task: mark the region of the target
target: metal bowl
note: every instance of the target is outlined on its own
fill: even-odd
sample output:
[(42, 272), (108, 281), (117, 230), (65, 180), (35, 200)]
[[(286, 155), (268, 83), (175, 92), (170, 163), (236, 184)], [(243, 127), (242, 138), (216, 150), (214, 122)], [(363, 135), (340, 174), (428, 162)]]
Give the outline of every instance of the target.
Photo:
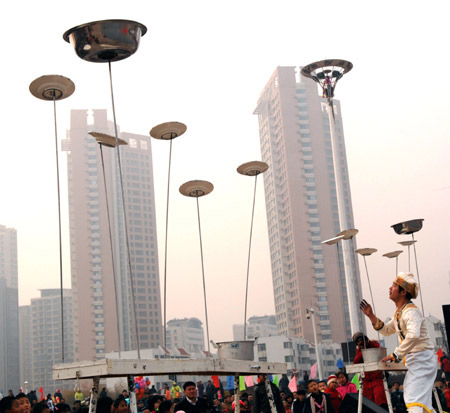
[(361, 349), (361, 350), (363, 357), (364, 363), (375, 362), (381, 361), (384, 357), (386, 357), (387, 352), (387, 348), (381, 347), (379, 348)]
[(88, 61), (101, 63), (108, 62), (113, 62), (125, 59), (135, 53), (138, 48), (140, 39), (147, 32), (147, 28), (138, 22), (126, 20), (104, 20), (83, 24), (72, 28), (64, 33), (63, 38), (73, 46), (77, 55), (82, 59)]
[(408, 221), (407, 221), (393, 225), (391, 226), (397, 234), (401, 235), (404, 234), (412, 234), (412, 233), (420, 231), (422, 228), (424, 219), (416, 219)]
[(219, 342), (217, 343), (218, 349), (218, 355), (219, 359), (244, 360), (254, 360), (254, 347), (255, 341), (245, 340), (247, 341), (241, 341)]

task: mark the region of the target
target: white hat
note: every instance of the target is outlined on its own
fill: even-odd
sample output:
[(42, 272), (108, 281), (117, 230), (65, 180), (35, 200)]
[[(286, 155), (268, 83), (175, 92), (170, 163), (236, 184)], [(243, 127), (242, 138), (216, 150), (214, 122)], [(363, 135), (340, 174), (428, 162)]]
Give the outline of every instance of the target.
[(400, 272), (402, 273), (399, 273), (394, 281), (394, 283), (405, 289), (412, 297), (413, 299), (417, 298), (419, 289), (418, 283), (415, 281), (414, 276), (412, 273), (406, 273)]

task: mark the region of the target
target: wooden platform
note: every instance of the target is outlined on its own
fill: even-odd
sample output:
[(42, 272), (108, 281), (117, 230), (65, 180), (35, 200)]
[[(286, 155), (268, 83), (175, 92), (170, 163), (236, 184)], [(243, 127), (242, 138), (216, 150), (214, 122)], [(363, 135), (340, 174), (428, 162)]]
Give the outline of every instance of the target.
[(287, 369), (286, 363), (274, 363), (253, 361), (235, 360), (228, 360), (215, 358), (207, 359), (165, 359), (161, 360), (145, 359), (107, 359), (95, 361), (85, 361), (70, 363), (58, 364), (53, 366), (53, 380), (84, 379), (98, 377), (121, 377), (128, 376), (182, 374), (189, 375), (255, 375), (259, 373), (269, 374), (286, 373)]
[(346, 366), (346, 371), (349, 373), (356, 373), (376, 371), (407, 371), (408, 369), (403, 364), (403, 362), (397, 363), (390, 363), (379, 361), (377, 362), (373, 362), (357, 364), (350, 365)]

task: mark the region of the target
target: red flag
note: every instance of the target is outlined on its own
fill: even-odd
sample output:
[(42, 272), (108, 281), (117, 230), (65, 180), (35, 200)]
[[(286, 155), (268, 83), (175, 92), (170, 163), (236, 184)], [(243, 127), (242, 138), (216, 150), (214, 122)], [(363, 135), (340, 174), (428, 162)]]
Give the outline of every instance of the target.
[(44, 399), (43, 391), (43, 387), (40, 387), (38, 391), (40, 392), (41, 396), (40, 401), (42, 402)]
[(220, 383), (219, 378), (216, 374), (216, 376), (211, 376), (212, 381), (215, 388), (220, 388)]
[(295, 375), (293, 375), (291, 381), (289, 383), (288, 387), (293, 393), (298, 391), (297, 386), (296, 379)]

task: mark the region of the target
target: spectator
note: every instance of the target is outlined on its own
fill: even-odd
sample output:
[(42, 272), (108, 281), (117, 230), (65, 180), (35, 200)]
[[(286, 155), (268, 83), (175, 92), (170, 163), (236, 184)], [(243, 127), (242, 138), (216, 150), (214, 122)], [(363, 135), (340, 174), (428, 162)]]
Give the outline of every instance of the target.
[(3, 397), (0, 401), (0, 413), (19, 413), (20, 409), (19, 401), (15, 398), (11, 396), (5, 396), (7, 397)]
[(33, 413), (49, 413), (50, 411), (47, 404), (44, 402), (39, 402), (33, 407), (32, 412)]
[[(254, 387), (253, 392), (254, 398), (253, 400), (252, 413), (258, 413), (262, 412), (267, 413), (271, 413), (271, 409), (270, 404), (265, 385), (265, 375), (261, 374), (258, 377), (258, 384)], [(270, 386), (273, 396), (273, 400), (277, 413), (284, 413), (285, 411), (279, 389), (270, 381)]]
[(175, 404), (168, 400), (164, 400), (166, 401), (162, 401), (159, 406), (159, 413), (173, 413)]
[[(371, 371), (365, 373), (363, 384), (363, 395), (384, 408), (387, 409), (387, 401), (383, 381), (383, 377), (381, 371)], [(380, 348), (378, 341), (370, 340), (362, 332), (358, 332), (353, 335), (353, 340), (356, 345), (356, 353), (353, 364), (357, 364), (364, 363), (363, 357), (361, 349), (369, 348)]]
[(96, 411), (96, 413), (109, 413), (111, 412), (111, 408), (113, 404), (113, 400), (109, 397), (100, 397), (97, 402)]
[(319, 391), (324, 392), (326, 391), (327, 387), (327, 381), (323, 380), (322, 380), (318, 382), (318, 387)]
[(198, 396), (199, 398), (203, 398), (205, 389), (204, 384), (203, 385), (202, 381), (198, 381), (197, 384)]
[(356, 393), (357, 389), (355, 384), (348, 381), (348, 374), (342, 371), (337, 372), (337, 378), (339, 385), (336, 390), (341, 394), (342, 398), (343, 399), (344, 399), (346, 394), (349, 393)]
[(128, 413), (129, 411), (128, 405), (124, 397), (123, 398), (122, 396), (118, 398), (113, 402), (113, 406), (112, 413)]
[(215, 396), (216, 396), (216, 390), (211, 380), (208, 380), (205, 391), (206, 392), (206, 396), (208, 400), (209, 403), (212, 404)]
[(303, 412), (306, 396), (306, 392), (302, 389), (301, 389), (294, 393), (294, 399), (291, 408), (292, 413), (301, 413)]
[(197, 397), (197, 388), (195, 383), (191, 381), (184, 382), (183, 388), (185, 396), (182, 401), (177, 404), (174, 409), (174, 412), (181, 411), (188, 413), (209, 413), (209, 408), (208, 403), (205, 399)]
[(332, 405), (330, 397), (327, 393), (324, 393), (319, 390), (318, 383), (314, 380), (310, 380), (307, 384), (307, 390), (310, 394), (306, 399), (304, 408), (303, 413), (312, 413), (316, 412), (325, 413), (334, 413), (333, 405)]
[[(55, 407), (58, 412), (59, 413), (70, 413), (71, 411), (70, 406), (68, 404), (64, 403), (58, 403)], [(97, 410), (98, 412), (98, 409)]]
[(19, 409), (20, 413), (31, 413), (31, 404), (27, 396), (23, 393), (19, 393), (16, 397), (19, 403)]
[(327, 382), (328, 386), (325, 392), (325, 393), (329, 394), (334, 411), (337, 412), (339, 411), (339, 408), (342, 401), (342, 397), (341, 395), (337, 390), (337, 388), (339, 384), (336, 375), (330, 375)]
[(406, 407), (403, 396), (403, 392), (400, 389), (400, 385), (398, 382), (394, 382), (392, 386), (391, 395), (391, 401), (394, 413), (402, 413), (406, 412)]
[(79, 401), (81, 402), (84, 398), (84, 396), (80, 389), (81, 388), (77, 388), (76, 393), (75, 391), (74, 399)]
[(99, 398), (106, 398), (107, 396), (107, 392), (105, 387), (103, 388), (102, 389), (102, 390), (99, 395)]

